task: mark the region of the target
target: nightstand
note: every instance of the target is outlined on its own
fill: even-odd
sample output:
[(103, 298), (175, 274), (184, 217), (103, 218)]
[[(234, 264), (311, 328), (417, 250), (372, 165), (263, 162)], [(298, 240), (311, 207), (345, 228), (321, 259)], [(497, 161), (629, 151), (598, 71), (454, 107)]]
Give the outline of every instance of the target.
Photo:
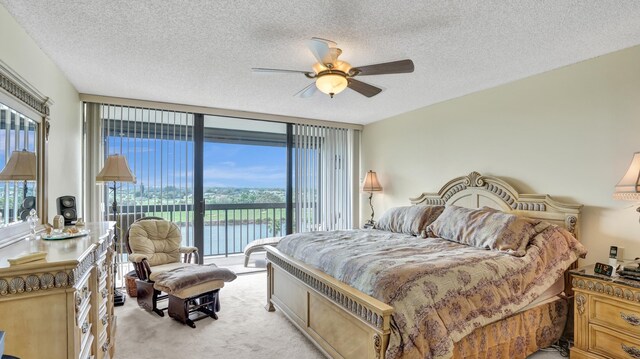
[(608, 277), (594, 273), (594, 265), (570, 271), (572, 278), (572, 284), (574, 292), (574, 345), (571, 349), (571, 359), (594, 358), (623, 358), (640, 359), (640, 281), (636, 281), (617, 277)]

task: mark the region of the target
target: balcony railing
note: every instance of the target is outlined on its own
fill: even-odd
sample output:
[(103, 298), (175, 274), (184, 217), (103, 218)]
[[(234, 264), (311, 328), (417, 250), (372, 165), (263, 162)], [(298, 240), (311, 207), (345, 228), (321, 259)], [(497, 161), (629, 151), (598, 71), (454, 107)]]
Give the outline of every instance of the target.
[[(285, 231), (286, 216), (285, 203), (257, 203), (253, 204), (206, 204), (204, 220), (204, 256), (219, 255), (226, 255), (238, 253), (242, 253), (245, 246), (255, 239), (284, 235)], [(126, 230), (128, 223), (132, 223), (135, 219), (144, 216), (151, 216), (160, 217), (175, 223), (181, 228), (184, 245), (194, 246), (193, 224), (194, 214), (193, 205), (141, 205), (139, 206), (122, 206), (121, 210), (122, 216), (122, 229)]]

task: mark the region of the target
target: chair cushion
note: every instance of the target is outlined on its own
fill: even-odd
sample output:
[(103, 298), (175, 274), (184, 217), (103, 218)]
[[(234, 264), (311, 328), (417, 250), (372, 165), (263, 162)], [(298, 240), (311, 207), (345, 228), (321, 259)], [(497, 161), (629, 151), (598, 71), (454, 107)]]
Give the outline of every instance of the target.
[(183, 299), (195, 296), (204, 293), (212, 291), (216, 289), (224, 288), (224, 280), (212, 280), (214, 281), (209, 281), (197, 284), (172, 293), (170, 294), (176, 297)]
[(154, 281), (156, 281), (158, 274), (163, 273), (167, 271), (173, 270), (184, 266), (189, 266), (196, 265), (198, 264), (188, 263), (178, 262), (174, 262), (172, 263), (171, 263), (155, 266), (151, 268), (152, 272), (149, 276), (149, 280)]
[[(162, 220), (143, 220), (132, 224), (129, 229), (129, 244), (133, 253), (140, 254), (144, 254), (148, 256), (149, 265), (153, 267), (160, 265), (178, 262), (180, 261), (180, 248), (182, 240), (180, 230), (178, 226), (170, 221)], [(157, 269), (153, 268), (152, 273)]]
[(229, 282), (236, 279), (236, 274), (226, 268), (219, 268), (213, 264), (208, 265), (196, 265), (184, 266), (168, 271), (161, 272), (155, 276), (154, 288), (170, 294), (180, 293), (189, 288), (205, 283), (213, 281), (220, 281)]

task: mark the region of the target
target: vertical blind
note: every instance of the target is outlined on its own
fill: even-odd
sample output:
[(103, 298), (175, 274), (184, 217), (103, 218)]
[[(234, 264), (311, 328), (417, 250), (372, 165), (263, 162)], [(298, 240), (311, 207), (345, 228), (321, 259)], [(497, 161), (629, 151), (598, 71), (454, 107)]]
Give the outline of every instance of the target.
[[(103, 160), (109, 155), (120, 154), (126, 157), (130, 168), (136, 177), (136, 183), (118, 183), (118, 211), (123, 228), (127, 228), (132, 221), (143, 216), (158, 216), (174, 222), (181, 227), (183, 242), (187, 245), (193, 245), (193, 130), (194, 116), (190, 113), (110, 105), (102, 104), (99, 111), (102, 128), (103, 151), (100, 155)], [(103, 204), (104, 218), (108, 217), (113, 194), (105, 191), (106, 200)]]
[[(0, 162), (5, 166), (9, 159), (13, 151), (19, 151), (26, 150), (32, 152), (36, 152), (36, 123), (22, 114), (0, 103)], [(29, 212), (22, 207), (24, 196), (24, 181), (17, 181), (13, 182), (0, 182), (0, 224), (8, 224), (20, 219), (24, 220)], [(27, 196), (35, 196), (35, 182), (29, 181), (26, 184), (28, 189)]]
[(331, 230), (352, 228), (352, 207), (353, 169), (354, 155), (353, 150), (354, 130), (311, 125), (296, 124), (292, 125), (293, 144), (293, 191), (295, 232), (303, 232), (319, 230)]

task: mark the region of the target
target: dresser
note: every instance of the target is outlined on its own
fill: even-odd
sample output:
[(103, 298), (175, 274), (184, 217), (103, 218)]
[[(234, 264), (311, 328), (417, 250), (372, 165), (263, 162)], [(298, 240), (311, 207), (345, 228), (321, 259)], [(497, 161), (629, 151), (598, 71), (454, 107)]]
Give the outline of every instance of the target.
[[(25, 359), (77, 359), (101, 359), (114, 357), (116, 321), (113, 309), (113, 222), (87, 224), (84, 228), (90, 231), (88, 235), (70, 239), (50, 241), (42, 240), (24, 240), (0, 249), (0, 330), (5, 331), (5, 353)], [(47, 252), (46, 261), (34, 262), (11, 267), (6, 259), (37, 251)]]
[(594, 358), (613, 358), (640, 359), (640, 281), (629, 280), (622, 278), (613, 278), (596, 274), (593, 265), (571, 271), (573, 289), (575, 293), (574, 300), (574, 345), (571, 350), (571, 359)]

